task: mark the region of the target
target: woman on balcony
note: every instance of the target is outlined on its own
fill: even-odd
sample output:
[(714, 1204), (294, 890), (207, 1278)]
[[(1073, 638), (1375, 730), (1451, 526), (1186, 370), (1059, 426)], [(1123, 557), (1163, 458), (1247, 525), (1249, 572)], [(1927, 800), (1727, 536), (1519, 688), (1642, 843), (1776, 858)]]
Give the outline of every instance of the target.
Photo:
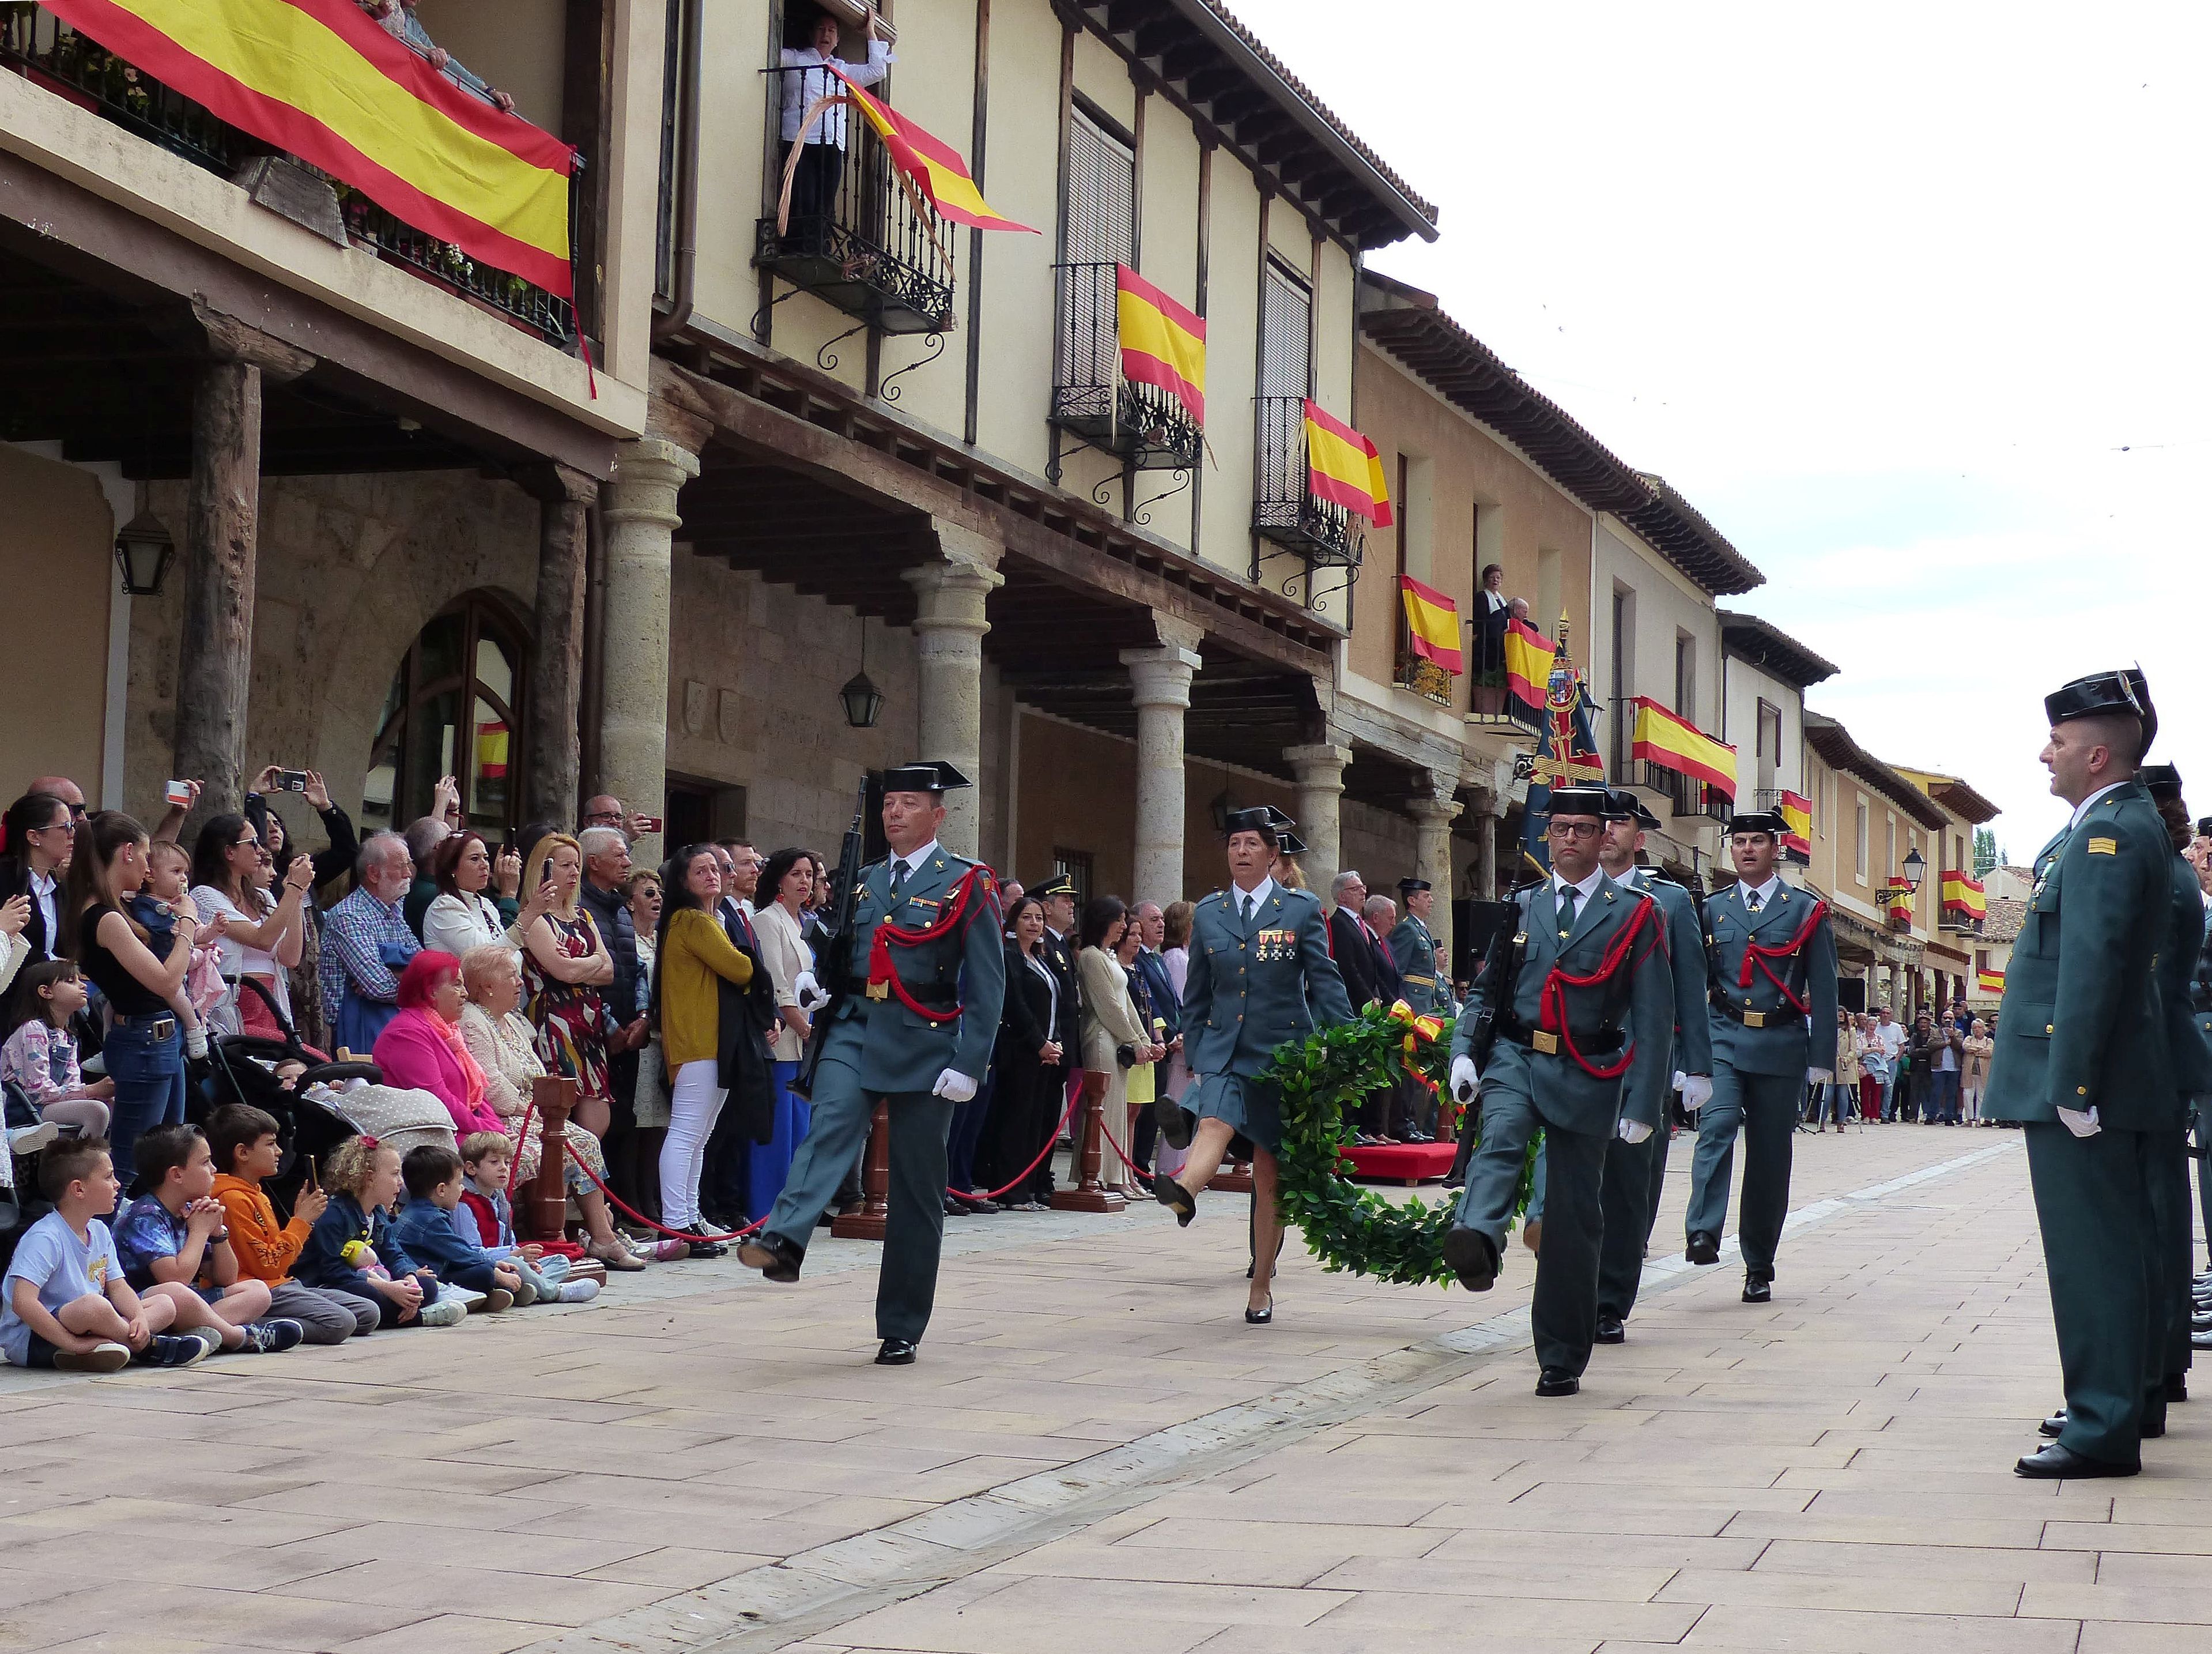
[[(780, 76), (782, 89), (780, 131), (784, 168), (793, 177), (787, 236), (812, 253), (830, 252), (830, 222), (842, 172), (848, 129), (849, 106), (839, 103), (823, 109), (801, 136), (807, 112), (822, 98), (842, 95), (847, 88), (826, 66), (831, 64), (853, 84), (866, 87), (881, 82), (895, 59), (878, 34), (873, 6), (867, 13), (868, 57), (865, 64), (836, 59), (842, 29), (837, 19), (825, 9), (817, 13), (807, 46), (781, 50), (781, 65), (787, 72)], [(795, 172), (791, 166), (794, 147), (799, 150)]]

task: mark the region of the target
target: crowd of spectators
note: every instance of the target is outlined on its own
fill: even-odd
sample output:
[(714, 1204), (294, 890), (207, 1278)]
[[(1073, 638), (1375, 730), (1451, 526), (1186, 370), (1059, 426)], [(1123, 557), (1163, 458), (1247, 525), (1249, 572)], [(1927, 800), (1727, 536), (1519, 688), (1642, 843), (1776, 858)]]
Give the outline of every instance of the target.
[(1993, 1127), (2000, 1122), (1983, 1118), (1979, 1109), (1994, 1045), (1996, 1014), (1978, 1015), (1961, 1000), (1934, 1011), (1919, 1012), (1909, 1029), (1884, 1005), (1866, 1014), (1843, 1009), (1838, 1012), (1838, 1061), (1835, 1081), (1812, 1089), (1805, 1117), (1820, 1133), (1832, 1122), (1840, 1133), (1852, 1117), (1863, 1123), (1916, 1122), (1926, 1125)]

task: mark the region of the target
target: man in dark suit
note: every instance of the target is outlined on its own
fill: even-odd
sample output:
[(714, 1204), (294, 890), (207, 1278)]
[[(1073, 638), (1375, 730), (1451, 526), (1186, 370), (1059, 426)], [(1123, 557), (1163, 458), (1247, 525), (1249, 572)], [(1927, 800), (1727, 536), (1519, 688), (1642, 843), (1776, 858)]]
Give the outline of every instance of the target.
[(1346, 994), (1355, 1013), (1376, 1000), (1379, 992), (1375, 951), (1362, 915), (1368, 892), (1359, 872), (1347, 868), (1337, 873), (1331, 881), (1330, 897), (1334, 904), (1328, 923), (1328, 946), (1344, 982)]
[[(1159, 946), (1164, 941), (1164, 915), (1158, 903), (1149, 901), (1138, 903), (1133, 915), (1139, 928), (1140, 945), (1135, 963), (1148, 990), (1158, 1041), (1173, 1052), (1181, 1046), (1181, 1007)], [(1158, 1122), (1152, 1109), (1139, 1111), (1133, 1128), (1131, 1154), (1139, 1167), (1150, 1169)]]
[[(1046, 929), (1038, 946), (1058, 983), (1058, 1011), (1054, 1041), (1073, 1059), (1081, 1049), (1082, 1017), (1080, 980), (1076, 964), (1076, 887), (1072, 875), (1059, 873), (1027, 889), (1045, 906)], [(1050, 1156), (1040, 1165), (1041, 1198), (1048, 1201), (1054, 1183)], [(1080, 1060), (1071, 1060), (1067, 1084), (1071, 1089), (1080, 1083)]]

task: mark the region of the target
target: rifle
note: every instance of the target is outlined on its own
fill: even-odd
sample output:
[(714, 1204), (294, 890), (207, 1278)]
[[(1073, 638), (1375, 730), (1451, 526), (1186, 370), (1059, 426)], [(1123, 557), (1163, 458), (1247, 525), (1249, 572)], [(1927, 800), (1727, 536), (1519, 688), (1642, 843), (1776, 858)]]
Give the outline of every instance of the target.
[(1478, 1071), (1487, 1071), (1496, 1037), (1496, 1023), (1499, 1014), (1509, 1013), (1527, 941), (1526, 916), (1516, 900), (1510, 924), (1502, 924), (1492, 933), (1485, 965), (1462, 1016), (1473, 1020), (1468, 1052)]
[(842, 840), (839, 861), (831, 880), (831, 921), (826, 927), (823, 948), (817, 952), (816, 977), (829, 996), (812, 1014), (809, 1038), (791, 1089), (794, 1094), (811, 1101), (816, 1075), (830, 1027), (842, 1006), (852, 992), (850, 965), (857, 895), (863, 869), (867, 782), (864, 775), (860, 787), (853, 820)]

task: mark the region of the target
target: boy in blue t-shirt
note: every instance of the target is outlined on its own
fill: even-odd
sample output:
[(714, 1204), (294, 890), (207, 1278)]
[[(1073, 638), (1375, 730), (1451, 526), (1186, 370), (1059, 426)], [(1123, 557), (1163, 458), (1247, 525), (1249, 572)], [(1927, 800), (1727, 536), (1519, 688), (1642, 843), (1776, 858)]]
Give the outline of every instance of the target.
[(41, 1189), (56, 1208), (26, 1231), (0, 1283), (0, 1353), (12, 1365), (73, 1371), (113, 1372), (132, 1360), (161, 1366), (187, 1366), (202, 1359), (219, 1344), (215, 1333), (167, 1335), (178, 1308), (167, 1296), (143, 1301), (127, 1282), (103, 1216), (112, 1212), (119, 1189), (106, 1141), (95, 1138), (64, 1140), (45, 1151), (41, 1166)]

